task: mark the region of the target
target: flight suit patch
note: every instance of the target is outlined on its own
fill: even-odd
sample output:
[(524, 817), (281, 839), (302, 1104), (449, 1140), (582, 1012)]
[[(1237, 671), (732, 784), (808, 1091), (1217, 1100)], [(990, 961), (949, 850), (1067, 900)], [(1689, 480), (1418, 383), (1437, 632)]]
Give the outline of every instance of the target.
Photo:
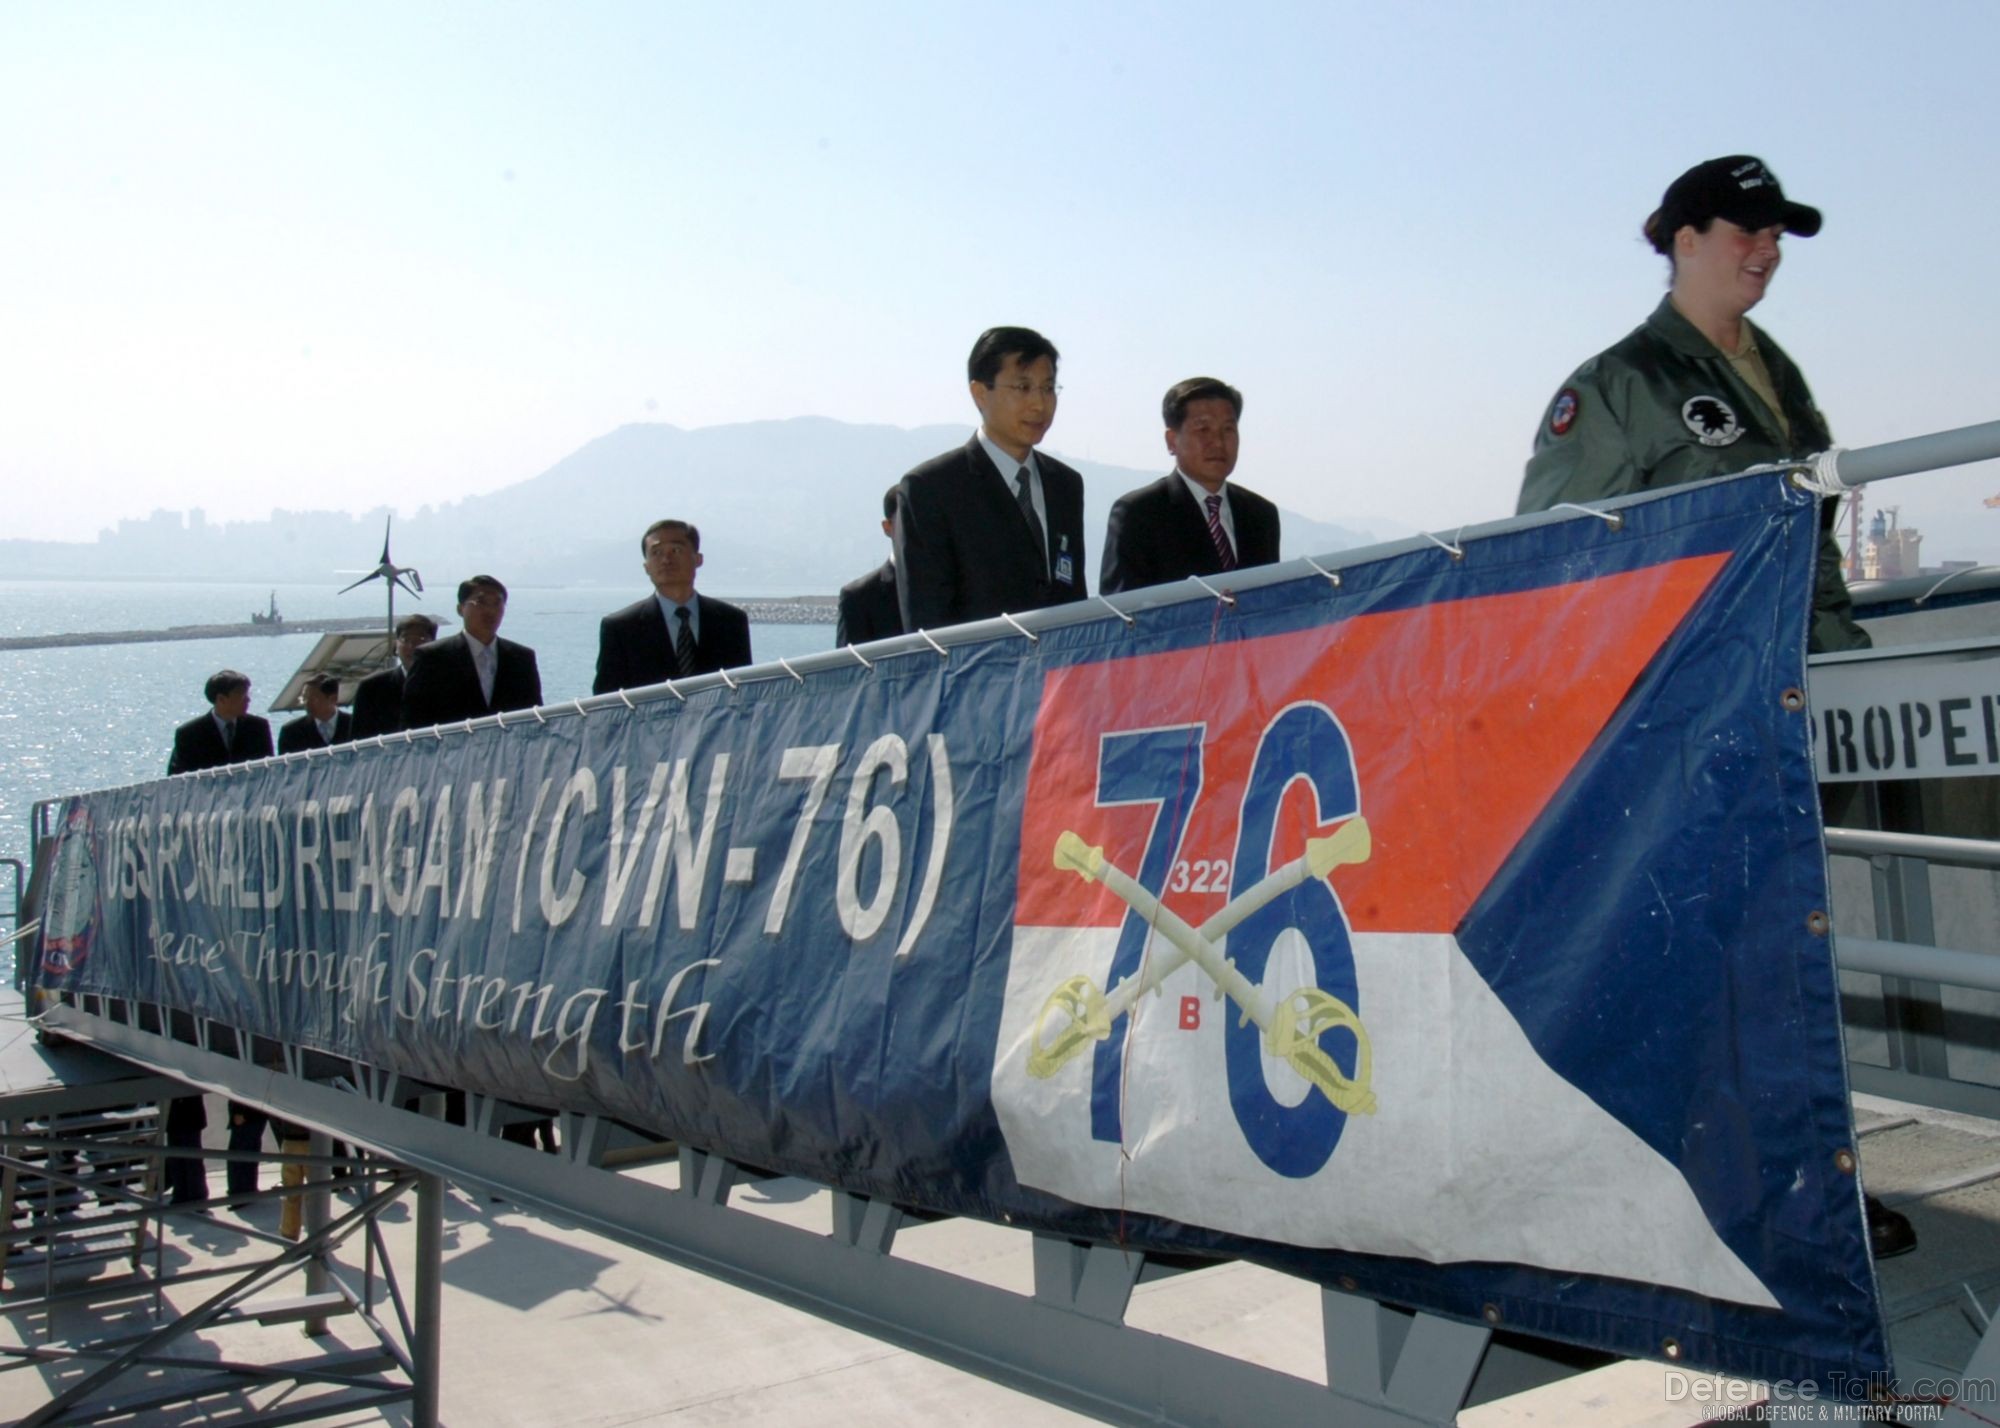
[(1702, 445), (1712, 447), (1730, 446), (1744, 435), (1744, 430), (1732, 408), (1720, 398), (1712, 395), (1702, 395), (1691, 398), (1682, 405), (1681, 412), (1683, 423)]
[(1566, 434), (1574, 425), (1580, 410), (1580, 397), (1575, 389), (1566, 387), (1559, 392), (1550, 409), (1548, 424), (1551, 435), (1560, 437)]

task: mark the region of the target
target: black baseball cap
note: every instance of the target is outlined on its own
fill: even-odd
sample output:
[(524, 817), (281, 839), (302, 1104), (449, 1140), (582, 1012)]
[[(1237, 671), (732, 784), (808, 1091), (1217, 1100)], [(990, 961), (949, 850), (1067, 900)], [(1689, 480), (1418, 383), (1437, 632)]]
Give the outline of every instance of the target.
[(1668, 239), (1684, 224), (1700, 225), (1718, 216), (1750, 231), (1781, 224), (1787, 233), (1808, 238), (1821, 231), (1822, 215), (1819, 209), (1787, 200), (1776, 176), (1755, 156), (1738, 155), (1712, 159), (1687, 170), (1668, 187), (1656, 216), (1659, 235)]

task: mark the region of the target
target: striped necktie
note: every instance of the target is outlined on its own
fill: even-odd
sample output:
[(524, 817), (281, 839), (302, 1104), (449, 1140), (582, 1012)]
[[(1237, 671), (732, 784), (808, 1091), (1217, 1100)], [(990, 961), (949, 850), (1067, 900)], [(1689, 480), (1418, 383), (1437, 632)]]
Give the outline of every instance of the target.
[(1237, 557), (1221, 519), (1222, 495), (1210, 494), (1205, 499), (1208, 530), (1220, 561), (1220, 568), (1224, 571), (1234, 570), (1238, 564)]
[(678, 627), (674, 648), (677, 677), (685, 678), (693, 675), (696, 656), (696, 643), (692, 632), (690, 612), (686, 605), (676, 607), (676, 619)]

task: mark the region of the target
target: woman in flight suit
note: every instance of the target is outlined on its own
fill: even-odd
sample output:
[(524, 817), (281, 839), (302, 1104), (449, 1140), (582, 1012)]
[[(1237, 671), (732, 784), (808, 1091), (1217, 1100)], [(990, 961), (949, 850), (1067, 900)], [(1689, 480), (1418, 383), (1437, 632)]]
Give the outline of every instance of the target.
[[(1822, 227), (1818, 209), (1786, 200), (1776, 177), (1755, 157), (1738, 155), (1706, 161), (1676, 179), (1644, 226), (1645, 237), (1672, 264), (1671, 290), (1640, 328), (1575, 370), (1544, 413), (1517, 507), (1525, 513), (1567, 502), (1589, 502), (1738, 472), (1755, 465), (1816, 454), (1831, 445), (1830, 433), (1797, 366), (1746, 314), (1761, 300), (1781, 261), (1781, 236), (1811, 237)], [(1837, 504), (1825, 503), (1810, 646), (1813, 651), (1868, 647), (1870, 637), (1855, 623), (1832, 531)]]

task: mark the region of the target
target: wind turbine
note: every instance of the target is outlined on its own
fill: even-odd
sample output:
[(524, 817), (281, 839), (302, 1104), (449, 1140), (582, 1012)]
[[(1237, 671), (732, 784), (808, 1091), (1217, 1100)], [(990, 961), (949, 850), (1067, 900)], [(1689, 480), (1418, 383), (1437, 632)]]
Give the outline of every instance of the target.
[(398, 566), (393, 562), (390, 551), (390, 525), (393, 517), (385, 517), (384, 543), (379, 565), (337, 593), (346, 593), (372, 580), (381, 579), (385, 581), (387, 598), (387, 632), (392, 648), (395, 634), (394, 597), (396, 588), (400, 586), (413, 595), (420, 595), (424, 589), (420, 574), (414, 567)]

